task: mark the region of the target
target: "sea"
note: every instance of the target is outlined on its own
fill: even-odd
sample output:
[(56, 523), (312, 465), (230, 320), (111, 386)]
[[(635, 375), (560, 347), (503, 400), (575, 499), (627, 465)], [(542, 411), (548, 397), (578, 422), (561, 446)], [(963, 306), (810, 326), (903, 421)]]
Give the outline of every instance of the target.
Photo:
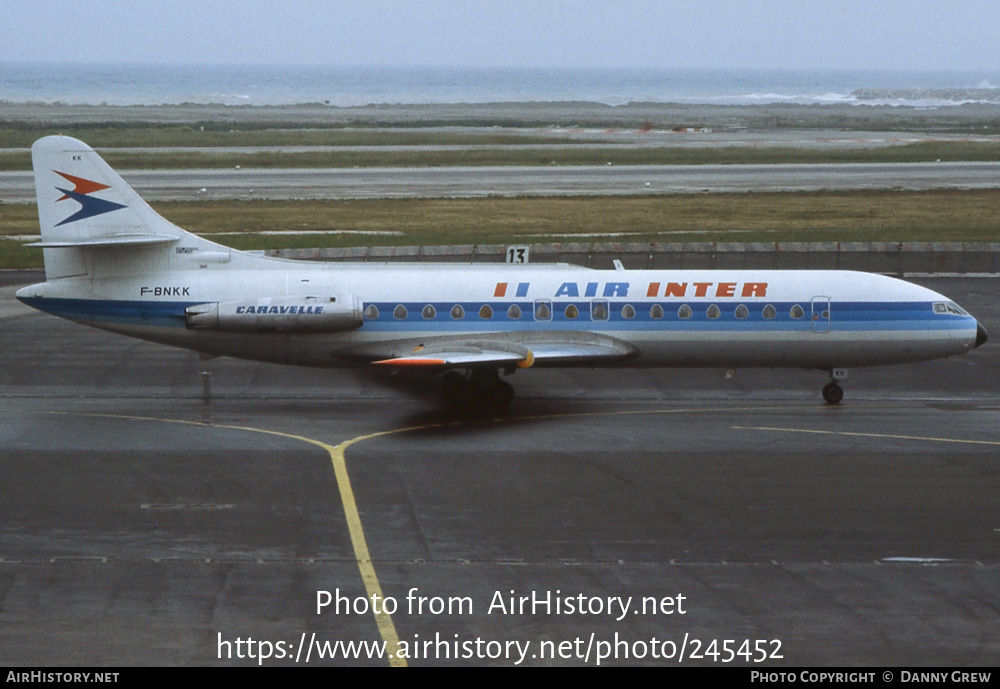
[(344, 107), (384, 104), (428, 104), (577, 101), (619, 105), (635, 102), (746, 105), (782, 103), (813, 104), (886, 105), (937, 107), (967, 103), (1000, 104), (1000, 71), (759, 70), (741, 69), (608, 69), (305, 66), (241, 65), (68, 64), (0, 62), (0, 102), (129, 105), (183, 104), (268, 105), (321, 104)]

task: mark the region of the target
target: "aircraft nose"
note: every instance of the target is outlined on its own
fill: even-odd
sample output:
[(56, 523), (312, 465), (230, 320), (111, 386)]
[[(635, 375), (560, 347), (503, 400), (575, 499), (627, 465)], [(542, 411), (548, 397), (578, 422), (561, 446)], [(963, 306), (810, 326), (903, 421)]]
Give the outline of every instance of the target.
[(983, 345), (988, 339), (988, 334), (986, 329), (982, 324), (977, 322), (977, 335), (975, 345), (975, 347), (979, 347)]

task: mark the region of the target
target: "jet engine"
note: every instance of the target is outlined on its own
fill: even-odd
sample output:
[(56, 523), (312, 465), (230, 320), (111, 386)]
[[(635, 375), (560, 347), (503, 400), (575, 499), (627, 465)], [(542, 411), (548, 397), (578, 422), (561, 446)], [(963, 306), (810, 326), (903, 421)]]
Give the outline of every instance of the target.
[(363, 319), (359, 301), (355, 298), (339, 296), (307, 296), (303, 297), (269, 297), (197, 304), (185, 309), (186, 327), (192, 329), (253, 332), (320, 333), (339, 332), (353, 330), (361, 326)]

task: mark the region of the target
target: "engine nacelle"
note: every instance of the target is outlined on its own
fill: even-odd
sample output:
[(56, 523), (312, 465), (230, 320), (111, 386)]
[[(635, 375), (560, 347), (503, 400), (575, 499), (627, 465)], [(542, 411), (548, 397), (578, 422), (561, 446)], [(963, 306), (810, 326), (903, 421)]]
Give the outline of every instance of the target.
[(356, 329), (362, 325), (363, 319), (359, 301), (355, 298), (327, 296), (323, 297), (308, 296), (304, 297), (270, 297), (219, 302), (211, 302), (188, 307), (185, 312), (187, 329), (196, 329), (253, 332), (321, 333), (348, 331)]

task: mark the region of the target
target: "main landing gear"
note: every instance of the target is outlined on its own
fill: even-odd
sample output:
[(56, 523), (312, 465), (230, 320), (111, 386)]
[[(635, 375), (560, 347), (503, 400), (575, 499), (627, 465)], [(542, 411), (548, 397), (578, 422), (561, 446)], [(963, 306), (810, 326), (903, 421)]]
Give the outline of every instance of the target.
[(464, 410), (479, 408), (503, 409), (510, 405), (515, 395), (513, 387), (508, 383), (500, 379), (498, 369), (474, 369), (466, 373), (456, 370), (446, 372), (441, 379), (441, 388), (446, 402), (455, 409)]
[(836, 368), (830, 370), (831, 380), (822, 390), (823, 399), (829, 404), (839, 404), (842, 400), (844, 396), (844, 391), (838, 382), (847, 378), (847, 368)]

